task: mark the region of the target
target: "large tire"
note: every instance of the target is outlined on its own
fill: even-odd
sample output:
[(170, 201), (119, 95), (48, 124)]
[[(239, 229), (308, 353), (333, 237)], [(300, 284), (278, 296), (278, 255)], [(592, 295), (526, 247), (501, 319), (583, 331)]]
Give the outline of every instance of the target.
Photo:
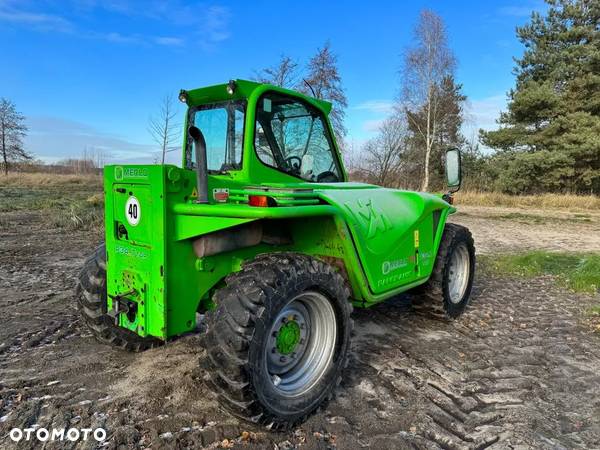
[(82, 318), (97, 340), (104, 344), (111, 345), (127, 351), (138, 352), (163, 344), (159, 339), (149, 337), (143, 338), (131, 331), (115, 325), (114, 321), (107, 313), (106, 268), (106, 252), (105, 245), (101, 244), (86, 260), (78, 278), (76, 289), (77, 304)]
[(446, 316), (453, 319), (459, 317), (465, 310), (469, 302), (472, 288), (475, 270), (475, 251), (474, 242), (470, 231), (466, 227), (448, 222), (445, 226), (431, 277), (423, 286), (419, 287), (418, 292), (433, 301), (433, 308), (442, 309)]
[(226, 285), (215, 293), (216, 310), (207, 313), (207, 332), (203, 337), (203, 345), (206, 351), (201, 360), (205, 383), (216, 393), (222, 406), (237, 417), (275, 429), (287, 429), (303, 421), (321, 405), (332, 397), (341, 380), (343, 370), (347, 365), (349, 342), (353, 324), (350, 318), (352, 306), (349, 300), (349, 291), (342, 276), (328, 264), (305, 255), (290, 253), (263, 254), (244, 265), (241, 271), (226, 277)]

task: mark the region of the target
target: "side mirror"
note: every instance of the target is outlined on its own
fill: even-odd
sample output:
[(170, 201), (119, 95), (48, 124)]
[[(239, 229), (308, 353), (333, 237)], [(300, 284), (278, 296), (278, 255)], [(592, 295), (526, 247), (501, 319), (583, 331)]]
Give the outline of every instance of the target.
[(446, 161), (445, 165), (446, 177), (447, 185), (451, 192), (455, 192), (459, 190), (461, 185), (461, 155), (460, 150), (456, 149), (450, 149), (446, 151)]

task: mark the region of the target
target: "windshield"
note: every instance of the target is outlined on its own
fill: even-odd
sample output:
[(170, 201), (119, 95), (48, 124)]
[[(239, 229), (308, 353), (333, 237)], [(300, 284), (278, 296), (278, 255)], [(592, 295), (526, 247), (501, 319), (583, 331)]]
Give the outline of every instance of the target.
[(335, 182), (341, 180), (339, 169), (336, 160), (331, 139), (322, 115), (317, 109), (299, 100), (279, 94), (271, 93), (264, 96), (259, 100), (256, 116), (255, 146), (258, 157), (265, 164), (310, 182)]
[[(224, 172), (230, 170), (241, 169), (244, 119), (246, 106), (246, 101), (231, 101), (216, 104), (204, 105), (190, 109), (188, 121), (188, 126), (194, 125), (202, 131), (206, 142), (207, 166), (209, 172)], [(192, 139), (188, 137), (187, 144), (187, 155), (188, 167), (195, 168), (195, 152)]]

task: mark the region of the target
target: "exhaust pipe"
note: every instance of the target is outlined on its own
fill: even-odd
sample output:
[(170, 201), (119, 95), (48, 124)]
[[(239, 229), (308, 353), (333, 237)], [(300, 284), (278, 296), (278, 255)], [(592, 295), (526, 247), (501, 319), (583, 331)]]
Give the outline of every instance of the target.
[(208, 176), (207, 162), (206, 145), (204, 137), (200, 129), (195, 126), (191, 126), (189, 129), (189, 134), (192, 138), (195, 144), (196, 174), (198, 195), (196, 203), (204, 204), (208, 203), (208, 193), (207, 174)]

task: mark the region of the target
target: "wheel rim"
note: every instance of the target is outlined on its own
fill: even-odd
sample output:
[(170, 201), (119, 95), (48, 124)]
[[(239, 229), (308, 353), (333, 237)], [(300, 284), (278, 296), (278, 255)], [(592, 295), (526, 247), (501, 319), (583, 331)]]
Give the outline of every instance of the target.
[(469, 252), (465, 244), (460, 244), (455, 248), (451, 258), (449, 268), (449, 275), (448, 285), (450, 301), (454, 304), (460, 303), (463, 298), (467, 288), (470, 274), (470, 257)]
[(294, 397), (302, 395), (311, 389), (322, 377), (331, 363), (334, 355), (337, 332), (337, 325), (335, 313), (330, 301), (323, 295), (317, 292), (307, 291), (292, 299), (281, 311), (276, 318), (270, 330), (265, 349), (265, 356), (268, 373), (274, 388), (283, 395)]

